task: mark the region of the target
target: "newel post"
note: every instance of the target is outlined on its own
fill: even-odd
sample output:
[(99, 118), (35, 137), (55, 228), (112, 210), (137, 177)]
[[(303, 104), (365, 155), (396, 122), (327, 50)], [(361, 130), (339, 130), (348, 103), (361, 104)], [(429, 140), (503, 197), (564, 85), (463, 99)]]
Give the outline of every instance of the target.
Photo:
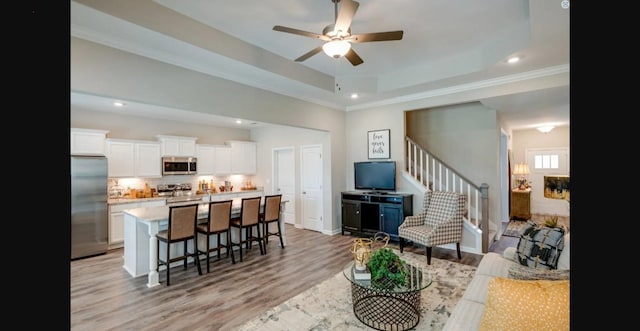
[(482, 213), (481, 221), (482, 239), (482, 253), (488, 253), (489, 229), (489, 216), (488, 197), (488, 193), (489, 185), (483, 182), (480, 186)]

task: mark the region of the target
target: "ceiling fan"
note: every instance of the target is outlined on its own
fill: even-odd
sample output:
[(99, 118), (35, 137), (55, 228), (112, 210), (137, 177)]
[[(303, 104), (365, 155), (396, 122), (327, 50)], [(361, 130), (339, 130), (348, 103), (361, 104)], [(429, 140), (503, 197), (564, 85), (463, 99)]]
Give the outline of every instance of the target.
[[(301, 62), (324, 50), (327, 55), (335, 58), (339, 58), (343, 56), (354, 66), (360, 65), (364, 62), (351, 46), (352, 43), (357, 43), (383, 41), (401, 40), (403, 36), (403, 30), (394, 31), (358, 34), (352, 35), (350, 25), (360, 3), (350, 0), (330, 0), (334, 3), (335, 13), (335, 23), (328, 25), (323, 29), (322, 34), (318, 34), (297, 29), (276, 25), (272, 30), (295, 34), (327, 41), (323, 45), (319, 46), (295, 59), (296, 62)], [(338, 9), (338, 3), (341, 3), (339, 12)]]

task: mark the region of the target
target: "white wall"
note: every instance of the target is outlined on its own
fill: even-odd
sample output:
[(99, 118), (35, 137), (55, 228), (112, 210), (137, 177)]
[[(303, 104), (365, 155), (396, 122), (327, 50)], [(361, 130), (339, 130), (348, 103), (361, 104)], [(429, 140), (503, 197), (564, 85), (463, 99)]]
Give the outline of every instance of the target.
[[(252, 129), (251, 140), (258, 142), (257, 157), (258, 161), (258, 171), (255, 182), (259, 186), (264, 186), (266, 194), (273, 194), (273, 162), (272, 157), (274, 148), (287, 147), (294, 147), (296, 189), (296, 202), (295, 224), (300, 227), (302, 223), (301, 187), (301, 171), (300, 166), (301, 162), (300, 147), (304, 145), (323, 145), (323, 162), (324, 170), (323, 182), (324, 192), (323, 201), (334, 201), (332, 192), (345, 190), (338, 179), (342, 175), (333, 175), (332, 168), (331, 138), (329, 133), (325, 131), (282, 126), (272, 126)], [(323, 232), (335, 233), (339, 230), (341, 223), (339, 223), (340, 208), (335, 208), (333, 203), (325, 203), (323, 207), (324, 223)]]
[(488, 108), (478, 102), (410, 111), (406, 113), (407, 135), (445, 163), (449, 165), (462, 175), (477, 185), (488, 184), (489, 188), (489, 221), (493, 223), (495, 228), (499, 227), (501, 220), (500, 208), (501, 204), (500, 197), (499, 139), (500, 131), (497, 124), (496, 110)]
[(165, 120), (103, 112), (96, 111), (71, 107), (70, 112), (70, 126), (79, 128), (108, 130), (107, 138), (131, 139), (142, 140), (157, 141), (156, 135), (168, 135), (192, 137), (197, 137), (196, 144), (223, 145), (226, 141), (233, 140), (250, 141), (250, 130), (221, 127), (209, 125), (192, 124), (186, 125), (183, 123)]

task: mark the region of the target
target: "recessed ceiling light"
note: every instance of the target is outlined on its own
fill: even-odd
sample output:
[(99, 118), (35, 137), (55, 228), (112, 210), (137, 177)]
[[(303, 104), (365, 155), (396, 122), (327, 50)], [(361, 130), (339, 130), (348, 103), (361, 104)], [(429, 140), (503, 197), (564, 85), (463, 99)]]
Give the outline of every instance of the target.
[(242, 121), (240, 120), (236, 120), (236, 124), (242, 124)]
[(542, 126), (535, 128), (539, 131), (543, 133), (547, 133), (553, 130), (555, 127), (551, 125), (545, 125), (547, 126)]
[(117, 107), (123, 107), (125, 104), (124, 103), (119, 101), (115, 101), (114, 103), (113, 101), (113, 105)]
[(358, 94), (356, 93), (352, 93), (351, 95), (351, 99), (357, 99), (358, 98)]
[(517, 56), (514, 56), (514, 57), (509, 58), (507, 62), (512, 64), (517, 62), (521, 59)]

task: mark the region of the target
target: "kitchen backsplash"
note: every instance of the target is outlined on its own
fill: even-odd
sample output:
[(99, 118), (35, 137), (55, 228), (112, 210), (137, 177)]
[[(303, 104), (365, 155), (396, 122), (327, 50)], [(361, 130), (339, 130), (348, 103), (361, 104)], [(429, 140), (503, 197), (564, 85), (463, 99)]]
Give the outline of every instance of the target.
[(192, 193), (195, 194), (198, 189), (199, 182), (203, 180), (208, 184), (213, 179), (215, 187), (223, 186), (225, 181), (230, 181), (234, 191), (240, 191), (247, 181), (252, 181), (253, 176), (245, 175), (214, 176), (208, 175), (199, 176), (197, 175), (191, 176), (187, 175), (177, 175), (173, 176), (164, 176), (161, 178), (109, 178), (108, 183), (108, 191), (111, 192), (111, 190), (115, 185), (119, 185), (121, 189), (127, 191), (131, 188), (140, 189), (144, 189), (146, 182), (150, 188), (157, 188), (157, 185), (162, 184), (179, 184), (190, 183), (192, 188)]

